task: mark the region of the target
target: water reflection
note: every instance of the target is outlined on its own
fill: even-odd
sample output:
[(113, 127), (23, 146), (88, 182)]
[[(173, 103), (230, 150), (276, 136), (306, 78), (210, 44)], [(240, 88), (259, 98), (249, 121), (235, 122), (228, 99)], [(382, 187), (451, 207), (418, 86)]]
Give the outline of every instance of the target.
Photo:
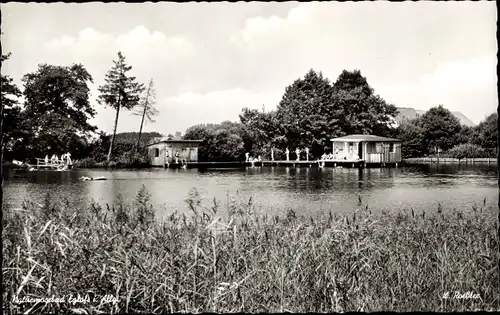
[[(286, 167), (248, 167), (244, 169), (199, 170), (195, 169), (106, 170), (76, 170), (69, 172), (36, 172), (12, 171), (6, 174), (4, 185), (5, 200), (18, 208), (24, 197), (41, 203), (47, 192), (59, 200), (67, 199), (78, 204), (83, 204), (92, 199), (102, 204), (117, 202), (120, 194), (126, 202), (132, 202), (143, 183), (150, 193), (154, 204), (161, 211), (160, 216), (175, 210), (183, 211), (187, 210), (185, 201), (191, 189), (196, 188), (208, 205), (215, 198), (227, 205), (228, 195), (247, 200), (251, 197), (256, 205), (265, 211), (283, 211), (289, 208), (304, 212), (332, 211), (349, 212), (356, 209), (359, 195), (373, 209), (397, 209), (401, 211), (436, 208), (438, 203), (444, 204), (446, 208), (471, 209), (473, 204), (482, 204), (485, 196), (489, 205), (495, 205), (497, 201), (496, 167), (469, 167), (453, 165), (424, 165), (404, 168), (370, 168), (366, 169), (348, 168)], [(103, 176), (109, 180), (81, 182), (78, 178), (82, 176), (94, 177)]]

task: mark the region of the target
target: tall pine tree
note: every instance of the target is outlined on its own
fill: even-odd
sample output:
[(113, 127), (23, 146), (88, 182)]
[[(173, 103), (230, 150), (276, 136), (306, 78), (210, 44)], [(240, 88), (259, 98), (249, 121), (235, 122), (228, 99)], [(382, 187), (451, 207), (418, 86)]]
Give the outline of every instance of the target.
[(118, 53), (118, 60), (113, 61), (114, 65), (108, 72), (105, 77), (105, 85), (99, 87), (98, 89), (100, 93), (98, 100), (99, 104), (114, 108), (116, 112), (115, 121), (107, 159), (108, 163), (110, 161), (116, 134), (120, 110), (123, 108), (129, 110), (133, 109), (140, 102), (140, 95), (145, 89), (143, 83), (136, 82), (136, 78), (131, 76), (127, 76), (127, 73), (133, 68), (125, 63), (125, 58), (120, 51)]
[(159, 114), (159, 112), (154, 106), (156, 102), (156, 95), (154, 87), (153, 79), (151, 79), (148, 85), (147, 90), (141, 102), (138, 106), (136, 110), (133, 114), (138, 116), (142, 116), (140, 128), (137, 141), (136, 152), (139, 150), (142, 133), (143, 126), (145, 121), (148, 122), (155, 122), (153, 117)]

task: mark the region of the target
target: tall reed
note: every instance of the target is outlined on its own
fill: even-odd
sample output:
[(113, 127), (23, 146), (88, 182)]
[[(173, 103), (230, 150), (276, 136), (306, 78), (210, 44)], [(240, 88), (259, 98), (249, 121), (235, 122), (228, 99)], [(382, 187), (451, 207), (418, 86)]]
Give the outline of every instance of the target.
[[(499, 310), (500, 293), (498, 269), (499, 245), (496, 233), (498, 226), (493, 215), (496, 210), (479, 206), (468, 212), (449, 211), (443, 206), (424, 214), (415, 212), (385, 213), (374, 211), (361, 202), (357, 210), (347, 216), (329, 212), (322, 215), (309, 217), (290, 210), (281, 216), (255, 212), (253, 201), (227, 197), (226, 206), (214, 199), (212, 206), (205, 208), (196, 191), (192, 191), (187, 201), (190, 214), (174, 212), (162, 222), (155, 218), (148, 191), (143, 187), (132, 205), (120, 203), (102, 208), (95, 203), (84, 209), (75, 209), (69, 203), (53, 204), (49, 195), (44, 204), (24, 203), (22, 210), (6, 210), (3, 230), (3, 310), (8, 313), (30, 312), (41, 313), (68, 311), (78, 313), (165, 312), (317, 312), (372, 311), (451, 311)], [(21, 303), (25, 297), (40, 298), (62, 298), (62, 303)], [(474, 298), (455, 298), (455, 292), (470, 292), (479, 295)], [(69, 296), (82, 298), (80, 303), (70, 303)]]

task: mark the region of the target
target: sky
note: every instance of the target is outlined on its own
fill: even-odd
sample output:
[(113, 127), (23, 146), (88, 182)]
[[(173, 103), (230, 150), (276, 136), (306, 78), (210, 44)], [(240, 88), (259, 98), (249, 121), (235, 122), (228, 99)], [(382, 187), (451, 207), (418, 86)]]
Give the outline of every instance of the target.
[[(322, 72), (330, 81), (335, 81), (343, 70), (359, 69), (368, 82), (383, 99), (397, 106), (426, 110), (440, 104), (452, 111), (460, 111), (476, 123), (495, 111), (498, 103), (496, 67), (497, 63), (496, 12), (495, 2), (387, 2), (267, 3), (263, 2), (243, 3), (102, 3), (66, 4), (10, 3), (2, 4), (2, 53), (12, 52), (12, 56), (2, 69), (2, 73), (10, 75), (21, 88), (23, 74), (36, 72), (39, 63), (67, 66), (81, 62), (94, 78), (91, 87), (91, 101), (98, 113), (91, 122), (104, 132), (112, 132), (115, 114), (113, 109), (97, 104), (98, 86), (104, 85), (104, 77), (121, 50), (132, 69), (129, 73), (145, 84), (153, 78), (156, 90), (156, 106), (160, 112), (155, 123), (146, 124), (143, 131), (156, 131), (165, 135), (179, 131), (183, 133), (188, 127), (201, 123), (218, 123), (225, 120), (237, 121), (243, 107), (268, 111), (276, 108), (286, 88), (311, 69)], [(121, 111), (117, 132), (139, 131), (140, 117)]]

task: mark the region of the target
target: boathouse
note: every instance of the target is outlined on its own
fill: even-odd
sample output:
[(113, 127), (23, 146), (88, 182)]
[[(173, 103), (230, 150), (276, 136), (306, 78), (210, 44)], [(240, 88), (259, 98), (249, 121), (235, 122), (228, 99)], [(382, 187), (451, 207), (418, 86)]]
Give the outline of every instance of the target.
[(401, 162), (401, 141), (397, 139), (370, 135), (353, 134), (347, 136), (331, 139), (334, 158), (336, 160), (357, 161), (361, 161), (367, 164), (395, 164)]
[(203, 140), (184, 140), (168, 138), (155, 141), (147, 145), (149, 161), (150, 165), (155, 166), (163, 166), (170, 163), (176, 163), (176, 157), (178, 157), (179, 163), (194, 162), (198, 162), (198, 148)]

